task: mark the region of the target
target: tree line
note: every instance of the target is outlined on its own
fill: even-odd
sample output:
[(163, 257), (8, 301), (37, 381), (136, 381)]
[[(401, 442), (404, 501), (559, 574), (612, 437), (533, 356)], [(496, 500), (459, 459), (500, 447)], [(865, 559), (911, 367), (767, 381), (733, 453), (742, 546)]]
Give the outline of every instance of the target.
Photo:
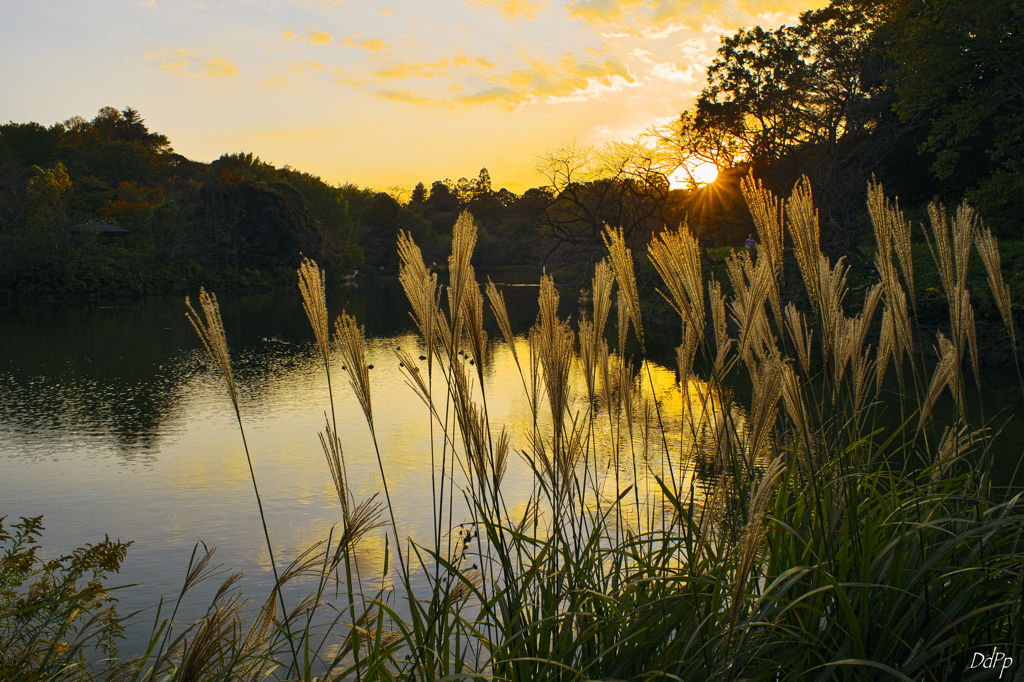
[[(740, 246), (751, 228), (737, 185), (750, 172), (776, 192), (785, 195), (798, 179), (808, 176), (821, 210), (823, 247), (835, 254), (851, 252), (871, 239), (863, 197), (866, 182), (874, 176), (911, 211), (936, 198), (950, 204), (970, 200), (1000, 239), (1017, 239), (1024, 196), (1024, 44), (1018, 0), (965, 3), (954, 0), (834, 0), (827, 7), (802, 13), (796, 26), (744, 28), (722, 39), (704, 89), (693, 106), (668, 125), (654, 126), (633, 140), (589, 147), (570, 142), (540, 155), (536, 168), (544, 183), (521, 194), (493, 188), (486, 168), (475, 177), (419, 183), (409, 195), (346, 184), (337, 186), (289, 166), (277, 167), (250, 153), (229, 153), (210, 163), (194, 162), (175, 152), (166, 136), (148, 129), (138, 110), (105, 107), (90, 121), (78, 116), (47, 127), (35, 122), (0, 125), (0, 288), (10, 293), (178, 293), (205, 284), (226, 287), (262, 287), (289, 282), (302, 253), (337, 273), (395, 268), (397, 232), (411, 232), (428, 260), (443, 266), (450, 249), (451, 230), (460, 211), (470, 209), (479, 226), (478, 264), (557, 265), (600, 258), (603, 225), (622, 226), (628, 238), (640, 241), (683, 220), (708, 244)], [(693, 181), (680, 190), (669, 181), (709, 162), (719, 169), (719, 179), (705, 186)], [(131, 232), (125, 243), (71, 231), (76, 225), (116, 224)]]

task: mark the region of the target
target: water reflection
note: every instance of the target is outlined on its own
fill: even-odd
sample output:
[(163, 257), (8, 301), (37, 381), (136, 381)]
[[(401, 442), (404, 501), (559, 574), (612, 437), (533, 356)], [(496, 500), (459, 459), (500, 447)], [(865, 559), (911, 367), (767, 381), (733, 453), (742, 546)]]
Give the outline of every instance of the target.
[[(144, 608), (178, 592), (193, 545), (200, 540), (218, 548), (217, 560), (250, 573), (240, 586), (258, 602), (271, 586), (270, 566), (235, 417), (222, 382), (206, 362), (179, 300), (155, 299), (112, 307), (94, 304), (24, 305), (3, 312), (5, 334), (0, 339), (0, 453), (6, 473), (0, 484), (1, 516), (45, 515), (44, 556), (59, 555), (104, 535), (134, 541), (118, 583), (142, 583), (142, 587), (120, 592), (122, 613)], [(297, 294), (219, 297), (241, 398), (241, 411), (276, 555), (286, 561), (326, 537), (342, 515), (317, 436), (330, 405), (326, 376)], [(700, 499), (716, 478), (714, 417), (693, 419), (708, 407), (709, 388), (693, 380), (682, 394), (673, 368), (648, 363), (626, 386), (617, 380), (591, 404), (582, 392), (572, 395), (571, 410), (586, 422), (590, 448), (579, 466), (598, 473), (594, 504), (609, 504), (625, 486), (636, 483), (635, 495), (654, 518), (666, 507), (655, 476)], [(328, 292), (330, 317), (346, 310), (366, 325), (376, 427), (400, 536), (428, 542), (433, 538), (433, 457), (445, 447), (439, 428), (431, 433), (428, 409), (406, 385), (393, 348), (424, 354), (400, 285), (380, 283)], [(483, 370), (491, 424), (507, 426), (513, 453), (502, 489), (510, 512), (522, 515), (535, 488), (528, 445), (531, 432), (551, 430), (551, 415), (542, 402), (536, 420), (511, 350), (489, 320), (491, 338)], [(382, 490), (376, 455), (362, 412), (338, 364), (333, 367), (335, 409), (354, 496), (360, 501)], [(376, 531), (360, 546), (359, 563), (366, 591), (384, 584), (384, 535)], [(514, 329), (526, 331), (537, 315), (536, 287), (502, 287)], [(186, 622), (201, 615), (210, 597), (200, 589), (181, 613)], [(631, 419), (609, 416), (608, 406), (632, 397)], [(137, 650), (147, 630), (130, 631), (128, 651)], [(442, 374), (435, 372), (434, 395), (445, 396)], [(309, 586), (299, 580), (289, 586), (293, 600)], [(466, 475), (456, 466), (451, 474), (456, 485), (466, 485)], [(516, 349), (520, 358), (529, 357), (526, 339), (520, 337)], [(586, 386), (577, 363), (570, 384)], [(742, 433), (744, 416), (738, 409), (732, 416)], [(623, 517), (621, 523), (636, 525), (642, 519)], [(466, 518), (456, 509), (454, 525)]]

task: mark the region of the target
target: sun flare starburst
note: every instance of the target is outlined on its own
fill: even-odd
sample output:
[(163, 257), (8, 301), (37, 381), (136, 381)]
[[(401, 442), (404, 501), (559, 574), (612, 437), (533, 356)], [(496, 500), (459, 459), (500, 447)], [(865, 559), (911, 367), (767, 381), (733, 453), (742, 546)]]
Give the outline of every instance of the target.
[(708, 162), (702, 162), (692, 166), (681, 165), (669, 176), (670, 188), (675, 189), (688, 189), (714, 183), (718, 176), (719, 170), (715, 164)]

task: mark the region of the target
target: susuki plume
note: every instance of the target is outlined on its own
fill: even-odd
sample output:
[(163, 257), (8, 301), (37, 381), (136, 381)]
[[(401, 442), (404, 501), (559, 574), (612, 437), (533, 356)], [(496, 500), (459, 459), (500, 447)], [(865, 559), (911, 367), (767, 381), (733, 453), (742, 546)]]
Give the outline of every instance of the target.
[(736, 571), (732, 594), (731, 620), (735, 621), (743, 600), (743, 593), (753, 570), (758, 563), (767, 529), (764, 520), (775, 493), (776, 479), (783, 474), (786, 468), (785, 455), (780, 455), (771, 461), (759, 483), (750, 492), (749, 520), (737, 545), (736, 550), (738, 555)]
[(302, 299), (302, 304), (313, 329), (317, 345), (329, 371), (329, 321), (326, 303), (325, 280), (324, 274), (314, 261), (305, 257), (298, 270), (298, 284)]
[(437, 303), (437, 275), (429, 273), (423, 261), (421, 252), (409, 233), (401, 230), (398, 237), (398, 251), (400, 259), (399, 279), (412, 308), (412, 315), (423, 337), (427, 352), (429, 369), (433, 360), (435, 325), (438, 316)]
[(917, 428), (918, 432), (929, 416), (942, 390), (948, 386), (959, 404), (961, 413), (965, 413), (964, 409), (962, 392), (957, 391), (957, 384), (956, 380), (959, 361), (958, 354), (953, 343), (939, 331), (938, 336), (938, 350), (939, 360), (934, 370), (933, 376), (928, 388)]
[(994, 297), (1003, 320), (1011, 337), (1012, 347), (1016, 350), (1016, 337), (1011, 304), (1010, 289), (1003, 281), (997, 239), (992, 235), (990, 230), (982, 225), (976, 235), (976, 243), (987, 272), (989, 285)]
[(769, 291), (769, 298), (777, 324), (781, 330), (782, 322), (782, 312), (780, 286), (783, 273), (783, 239), (784, 233), (783, 222), (784, 212), (782, 202), (763, 186), (760, 180), (755, 179), (752, 172), (741, 181), (741, 190), (754, 221), (755, 227), (761, 242), (758, 252), (759, 256), (766, 260), (771, 272)]
[(344, 360), (345, 366), (350, 378), (350, 383), (356, 396), (359, 401), (371, 430), (373, 431), (372, 408), (368, 366), (365, 355), (365, 342), (363, 328), (357, 324), (354, 318), (343, 312), (335, 321), (335, 339)]
[(814, 206), (809, 180), (805, 177), (795, 186), (791, 196), (786, 203), (786, 213), (788, 217), (795, 246), (794, 251), (804, 281), (813, 305), (818, 306), (821, 287), (819, 281), (820, 270), (818, 260), (820, 256), (818, 213)]
[(685, 324), (695, 327), (702, 334), (705, 323), (705, 316), (700, 256), (696, 241), (684, 224), (675, 232), (665, 231), (650, 242), (649, 249), (649, 257), (665, 283), (669, 294), (661, 293), (680, 316)]
[(804, 316), (796, 308), (795, 304), (790, 301), (785, 310), (785, 314), (790, 337), (795, 347), (801, 370), (805, 376), (810, 376), (810, 365), (812, 334), (810, 329), (804, 322)]
[(619, 285), (619, 305), (626, 304), (636, 334), (643, 350), (645, 347), (643, 329), (640, 311), (639, 297), (635, 278), (634, 265), (631, 250), (626, 246), (622, 228), (614, 229), (607, 227), (603, 237), (610, 254), (616, 280)]
[(205, 324), (192, 306), (189, 297), (185, 297), (187, 309), (186, 316), (200, 338), (212, 361), (225, 380), (228, 391), (237, 414), (239, 410), (239, 393), (233, 377), (226, 338), (217, 300), (215, 294), (207, 292), (201, 287), (199, 297), (199, 302), (205, 318)]

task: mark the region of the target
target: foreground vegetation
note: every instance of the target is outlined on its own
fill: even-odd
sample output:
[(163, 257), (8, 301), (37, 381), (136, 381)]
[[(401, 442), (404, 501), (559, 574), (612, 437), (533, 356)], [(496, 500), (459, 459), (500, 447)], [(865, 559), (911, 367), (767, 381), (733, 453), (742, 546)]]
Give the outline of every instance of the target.
[[(443, 436), (432, 453), (434, 537), (407, 539), (396, 522), (388, 488), (388, 453), (377, 451), (383, 495), (355, 500), (332, 410), (320, 438), (342, 509), (338, 531), (285, 565), (266, 542), (278, 587), (300, 575), (316, 575), (318, 590), (293, 605), (275, 588), (256, 615), (246, 618), (232, 575), (223, 584), (204, 619), (183, 629), (159, 610), (148, 650), (123, 660), (112, 645), (121, 620), (103, 605), (102, 578), (119, 565), (125, 546), (104, 546), (104, 561), (68, 559), (40, 566), (24, 545), (39, 521), (25, 520), (14, 537), (6, 534), (0, 598), (0, 660), (8, 678), (174, 680), (262, 679), (755, 680), (965, 680), (991, 678), (993, 670), (972, 666), (975, 654), (998, 649), (1020, 666), (1024, 653), (1024, 515), (1020, 495), (992, 480), (990, 425), (968, 423), (964, 395), (981, 387), (972, 294), (965, 284), (971, 252), (979, 251), (1011, 348), (1016, 346), (1015, 326), (995, 240), (965, 204), (952, 214), (934, 204), (928, 233), (948, 308), (950, 337), (915, 338), (909, 312), (917, 307), (908, 223), (876, 184), (869, 188), (868, 204), (879, 247), (874, 261), (882, 279), (868, 287), (858, 314), (844, 313), (848, 265), (823, 255), (810, 186), (801, 182), (783, 203), (750, 177), (742, 187), (762, 243), (755, 258), (739, 250), (726, 263), (733, 294), (702, 278), (699, 245), (687, 230), (662, 232), (647, 247), (666, 299), (680, 317), (683, 342), (677, 351), (682, 417), (675, 428), (666, 416), (673, 406), (655, 400), (649, 366), (613, 351), (604, 333), (614, 310), (617, 348), (624, 349), (631, 328), (642, 351), (647, 347), (632, 254), (618, 229), (604, 233), (610, 258), (598, 263), (577, 329), (557, 317), (558, 295), (551, 277), (541, 278), (540, 314), (516, 360), (533, 415), (531, 433), (511, 433), (489, 420), (484, 375), (489, 360), (483, 323), (484, 295), (470, 263), (477, 235), (471, 215), (463, 214), (454, 225), (449, 286), (441, 287), (409, 234), (400, 234), (401, 278), (422, 336), (423, 356), (395, 349), (411, 389), (422, 399), (424, 426)], [(339, 358), (373, 435), (376, 429), (362, 328), (345, 313), (329, 329), (322, 270), (307, 260), (298, 271), (303, 300), (330, 383)], [(188, 314), (222, 377), (246, 438), (217, 298), (203, 292)], [(385, 533), (394, 587), (368, 594), (359, 589), (356, 547), (368, 533)], [(512, 453), (522, 455), (533, 471), (535, 491), (524, 513), (510, 514), (502, 483)], [(809, 306), (803, 310), (782, 300), (784, 233), (791, 239)], [(489, 282), (485, 292), (506, 343), (518, 353), (501, 292)], [(210, 574), (211, 551), (194, 555), (182, 594)], [(108, 659), (92, 667), (81, 659), (86, 646), (105, 645)], [(741, 378), (754, 386), (749, 404), (740, 402), (730, 387)], [(944, 399), (953, 404), (953, 421), (940, 424), (933, 410)], [(595, 438), (598, 420), (609, 424), (610, 442)], [(263, 510), (254, 463), (249, 461), (257, 504)], [(936, 361), (924, 361), (921, 345), (934, 344)], [(427, 577), (427, 590), (413, 590), (413, 575)], [(90, 569), (92, 582), (83, 592), (75, 585)], [(880, 426), (897, 413), (899, 428)]]

